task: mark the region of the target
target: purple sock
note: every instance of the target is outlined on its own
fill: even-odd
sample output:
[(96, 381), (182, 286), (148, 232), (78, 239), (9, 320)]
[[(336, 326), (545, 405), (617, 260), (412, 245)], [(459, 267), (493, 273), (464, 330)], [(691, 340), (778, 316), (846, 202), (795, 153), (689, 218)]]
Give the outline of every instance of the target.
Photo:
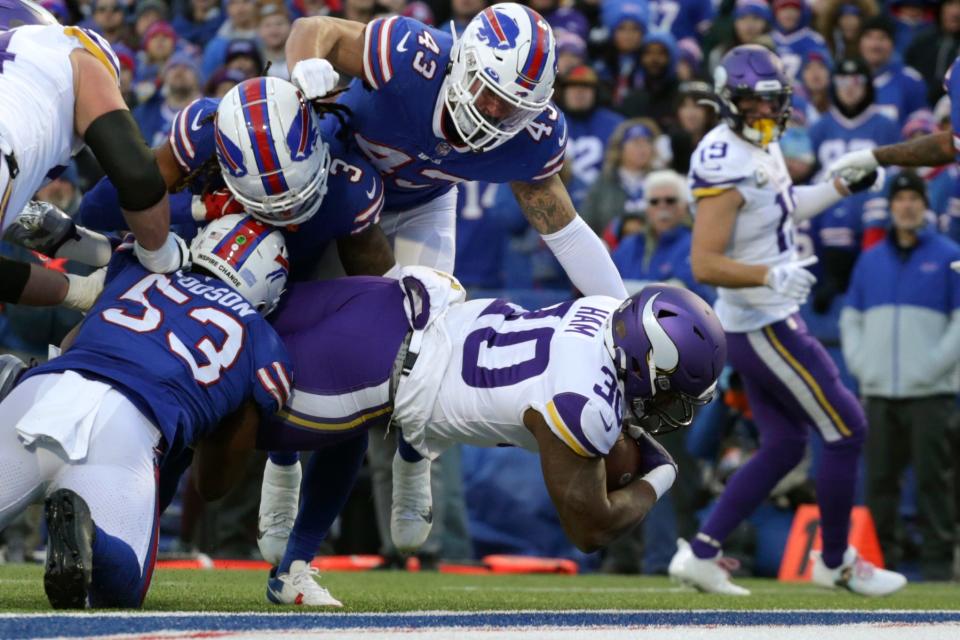
[(726, 487), (697, 536), (691, 543), (692, 550), (695, 556), (702, 559), (715, 557), (720, 549), (703, 539), (712, 540), (719, 544), (768, 497), (772, 489), (783, 476), (799, 463), (805, 451), (806, 438), (800, 437), (784, 437), (778, 433), (765, 433), (760, 448), (752, 458), (729, 479)]
[(852, 437), (825, 446), (820, 462), (816, 484), (817, 498), (821, 515), (821, 528), (823, 545), (822, 558), (827, 568), (836, 568), (842, 564), (844, 554), (848, 546), (849, 521), (854, 499), (858, 466), (862, 443), (862, 430), (855, 430)]
[(295, 464), (299, 461), (299, 452), (276, 452), (272, 451), (268, 453), (270, 461), (279, 466), (291, 466)]

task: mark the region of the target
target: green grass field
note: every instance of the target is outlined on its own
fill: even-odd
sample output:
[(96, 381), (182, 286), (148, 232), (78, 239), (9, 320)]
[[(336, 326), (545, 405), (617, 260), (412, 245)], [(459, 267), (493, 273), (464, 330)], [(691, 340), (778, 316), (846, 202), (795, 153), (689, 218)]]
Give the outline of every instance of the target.
[[(437, 610), (460, 611), (539, 609), (569, 610), (574, 609), (839, 609), (960, 610), (960, 584), (912, 584), (899, 594), (883, 599), (867, 599), (844, 592), (825, 591), (808, 585), (782, 584), (772, 580), (748, 579), (737, 581), (753, 591), (753, 597), (743, 598), (707, 595), (680, 589), (664, 577), (586, 576), (467, 576), (432, 573), (364, 572), (323, 574), (321, 583), (345, 604), (344, 612), (388, 612)], [(156, 573), (144, 609), (149, 610), (222, 611), (283, 611), (265, 601), (265, 573), (257, 571), (193, 570), (161, 570)], [(0, 567), (0, 612), (49, 611), (42, 587), (42, 567), (13, 565)]]

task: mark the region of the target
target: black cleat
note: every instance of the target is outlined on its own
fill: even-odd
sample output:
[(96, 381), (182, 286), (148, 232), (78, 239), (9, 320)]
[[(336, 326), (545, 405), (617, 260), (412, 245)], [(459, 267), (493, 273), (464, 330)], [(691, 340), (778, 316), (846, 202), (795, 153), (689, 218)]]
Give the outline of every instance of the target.
[(92, 547), (94, 539), (94, 525), (88, 505), (78, 494), (68, 489), (58, 489), (45, 502), (45, 512), (48, 531), (47, 554), (44, 578), (44, 588), (50, 604), (56, 609), (81, 609), (86, 607), (92, 574)]

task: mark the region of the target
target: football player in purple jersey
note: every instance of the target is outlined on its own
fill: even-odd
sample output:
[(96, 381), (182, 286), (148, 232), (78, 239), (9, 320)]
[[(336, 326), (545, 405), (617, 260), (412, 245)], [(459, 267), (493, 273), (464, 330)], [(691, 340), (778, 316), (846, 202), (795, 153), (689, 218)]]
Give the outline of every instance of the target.
[[(340, 72), (355, 78), (338, 102), (350, 108), (355, 142), (385, 179), (386, 199), (381, 225), (390, 239), (399, 265), (425, 265), (451, 273), (454, 267), (456, 190), (459, 182), (509, 183), (525, 216), (554, 253), (574, 285), (585, 294), (624, 298), (627, 293), (605, 246), (576, 211), (558, 174), (564, 162), (568, 132), (563, 114), (551, 103), (556, 73), (555, 38), (547, 21), (532, 9), (515, 3), (495, 3), (474, 17), (456, 40), (451, 35), (405, 17), (379, 18), (367, 24), (326, 17), (301, 18), (295, 22), (286, 50), (292, 80), (310, 99), (326, 96), (338, 84)], [(394, 465), (394, 477), (402, 469), (403, 477), (393, 485), (393, 542), (401, 552), (419, 548), (430, 529), (429, 463), (423, 460), (416, 465)], [(392, 452), (375, 449), (373, 459), (389, 458)], [(400, 503), (420, 506), (397, 510)]]

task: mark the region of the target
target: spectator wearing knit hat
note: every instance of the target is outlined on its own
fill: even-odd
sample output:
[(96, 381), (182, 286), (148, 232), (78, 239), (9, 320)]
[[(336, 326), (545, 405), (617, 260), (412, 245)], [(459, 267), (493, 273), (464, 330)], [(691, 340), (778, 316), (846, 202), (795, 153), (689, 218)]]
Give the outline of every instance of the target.
[(733, 13), (733, 31), (731, 37), (722, 42), (713, 48), (708, 55), (708, 70), (712, 71), (718, 64), (727, 51), (739, 45), (758, 43), (772, 48), (773, 44), (770, 35), (772, 24), (772, 14), (768, 4), (763, 0), (737, 0)]
[(126, 41), (129, 33), (126, 22), (126, 5), (123, 0), (93, 0), (92, 7), (92, 28), (111, 44)]
[(903, 64), (894, 48), (895, 24), (889, 17), (878, 15), (864, 23), (859, 42), (860, 55), (869, 65), (874, 78), (875, 97), (876, 104), (881, 106), (884, 112), (902, 126), (913, 112), (919, 109), (929, 108), (926, 98), (927, 87), (921, 75), (915, 70)]
[(154, 23), (160, 21), (168, 21), (168, 8), (166, 3), (161, 0), (139, 0), (135, 6), (133, 17), (133, 28), (134, 36), (138, 39), (142, 39), (148, 28)]
[(803, 61), (800, 72), (800, 89), (810, 105), (811, 109), (806, 115), (807, 123), (812, 126), (831, 106), (830, 91), (830, 80), (833, 62), (828, 52), (815, 50), (807, 53)]
[(557, 64), (557, 76), (559, 77), (566, 74), (575, 67), (588, 63), (587, 48), (585, 40), (573, 33), (558, 28), (555, 32)]
[(451, 20), (438, 25), (439, 30), (450, 33), (451, 27), (455, 30), (455, 35), (459, 36), (473, 17), (480, 13), (487, 5), (486, 0), (451, 0), (450, 4)]
[(609, 34), (606, 44), (595, 66), (599, 76), (609, 94), (608, 102), (617, 108), (626, 96), (639, 82), (641, 74), (640, 49), (648, 29), (649, 12), (647, 4), (630, 0), (624, 2), (604, 3), (602, 17), (604, 26)]
[(264, 62), (258, 45), (256, 41), (251, 39), (240, 39), (232, 41), (228, 46), (224, 60), (224, 64), (227, 68), (238, 70), (245, 74), (248, 78), (258, 76), (263, 73)]
[(576, 207), (586, 194), (586, 189), (595, 182), (600, 173), (608, 140), (623, 119), (622, 115), (598, 105), (599, 80), (594, 70), (588, 66), (581, 64), (558, 78), (555, 99), (566, 116), (568, 137), (567, 156), (572, 162), (572, 169), (584, 186), (583, 193), (570, 194)]
[(696, 40), (692, 38), (684, 38), (677, 42), (676, 76), (680, 83), (700, 79), (703, 75), (702, 69), (704, 58), (702, 49)]
[(625, 97), (619, 109), (626, 117), (645, 117), (653, 119), (662, 130), (668, 130), (676, 121), (676, 108), (679, 82), (676, 75), (677, 45), (673, 37), (667, 32), (654, 31), (646, 37), (640, 48), (640, 64), (641, 74), (638, 83), (633, 91)]
[(204, 88), (204, 96), (214, 98), (220, 99), (231, 89), (248, 78), (244, 73), (238, 70), (221, 67), (208, 79)]
[(823, 37), (809, 26), (811, 13), (802, 0), (774, 0), (772, 4), (774, 24), (772, 35), (777, 52), (784, 64), (785, 69), (791, 78), (797, 79), (804, 59), (809, 52), (816, 51), (827, 53), (828, 49)]
[[(134, 82), (138, 85), (145, 83), (154, 83), (167, 62), (176, 51), (177, 35), (170, 23), (163, 21), (156, 21), (147, 28), (142, 39), (142, 48), (137, 57), (137, 71)], [(141, 97), (141, 101), (149, 97), (149, 93), (144, 95), (139, 87), (137, 91)]]

